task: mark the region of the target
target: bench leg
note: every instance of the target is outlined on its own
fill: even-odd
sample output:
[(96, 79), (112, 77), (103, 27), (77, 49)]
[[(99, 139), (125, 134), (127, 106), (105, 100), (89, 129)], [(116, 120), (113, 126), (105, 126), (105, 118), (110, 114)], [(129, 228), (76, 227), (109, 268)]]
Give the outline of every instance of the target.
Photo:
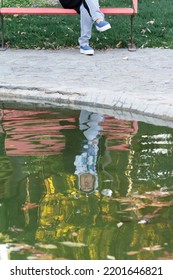
[(5, 42), (4, 27), (4, 18), (5, 17), (1, 16), (1, 46), (0, 50), (3, 51), (1, 50), (6, 50), (5, 46)]
[(133, 30), (134, 26), (133, 28), (134, 22), (134, 15), (133, 15), (131, 16), (130, 17), (130, 22), (131, 20), (130, 27), (130, 42), (128, 46), (128, 50), (131, 51), (136, 51), (136, 47), (133, 41)]

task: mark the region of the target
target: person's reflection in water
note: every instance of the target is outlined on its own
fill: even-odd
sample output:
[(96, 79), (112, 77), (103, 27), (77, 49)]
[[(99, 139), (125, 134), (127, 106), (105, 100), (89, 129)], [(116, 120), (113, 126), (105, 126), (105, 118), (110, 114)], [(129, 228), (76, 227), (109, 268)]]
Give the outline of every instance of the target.
[[(85, 251), (76, 249), (71, 251), (72, 258), (77, 259), (84, 258), (88, 259), (99, 258), (103, 258), (108, 254), (111, 238), (105, 242), (104, 237), (110, 235), (110, 231), (107, 227), (116, 221), (112, 215), (112, 208), (109, 204), (108, 191), (108, 187), (103, 193), (102, 185), (99, 172), (103, 172), (101, 164), (102, 157), (105, 153), (105, 137), (103, 136), (102, 125), (104, 121), (104, 116), (82, 110), (77, 121), (79, 125), (75, 129), (61, 130), (65, 138), (65, 148), (63, 152), (63, 166), (64, 170), (60, 171), (59, 167), (55, 170), (50, 170), (45, 179), (45, 186), (47, 191), (40, 202), (38, 221), (38, 229), (36, 233), (36, 241), (47, 242), (47, 240), (56, 240), (59, 242), (72, 242), (80, 244), (85, 244)], [(58, 253), (66, 256), (68, 253), (63, 246)], [(97, 240), (104, 245), (104, 250), (100, 249), (100, 243), (98, 247)], [(111, 230), (111, 237), (114, 234), (114, 226)], [(64, 126), (67, 125), (67, 122), (63, 122)]]
[(75, 167), (76, 168), (75, 173), (78, 177), (78, 189), (86, 193), (90, 193), (94, 191), (98, 188), (98, 181), (97, 166), (99, 147), (98, 147), (100, 135), (101, 128), (100, 124), (103, 120), (104, 119), (102, 115), (100, 115), (83, 110), (82, 109), (79, 118), (79, 128), (83, 133), (85, 137), (83, 144), (82, 151), (80, 155), (76, 155), (74, 163)]

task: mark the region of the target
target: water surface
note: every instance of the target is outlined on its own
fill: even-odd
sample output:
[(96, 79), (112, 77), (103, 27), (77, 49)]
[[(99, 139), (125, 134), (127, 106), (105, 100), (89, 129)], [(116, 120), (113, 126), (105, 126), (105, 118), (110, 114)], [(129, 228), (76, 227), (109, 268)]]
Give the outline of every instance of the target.
[(133, 259), (173, 259), (173, 242), (172, 238), (173, 224), (173, 128), (152, 125), (143, 122), (120, 120), (108, 115), (101, 115), (83, 110), (77, 111), (62, 109), (55, 111), (7, 110), (1, 110), (0, 141), (0, 259), (54, 259), (87, 260), (116, 259), (120, 260)]

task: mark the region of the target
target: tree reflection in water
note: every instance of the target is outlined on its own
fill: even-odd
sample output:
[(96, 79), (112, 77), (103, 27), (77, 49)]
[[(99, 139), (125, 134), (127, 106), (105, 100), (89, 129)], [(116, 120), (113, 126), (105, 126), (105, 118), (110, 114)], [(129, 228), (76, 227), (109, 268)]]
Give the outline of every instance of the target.
[(1, 132), (0, 209), (0, 238), (2, 244), (9, 242), (10, 258), (17, 259), (33, 258), (52, 259), (64, 258), (72, 259), (147, 259), (172, 258), (173, 246), (171, 239), (172, 227), (172, 194), (173, 190), (172, 181), (173, 168), (172, 163), (172, 128), (158, 127), (133, 121), (119, 120), (111, 116), (98, 114), (85, 111), (75, 111), (61, 110), (57, 112), (41, 111), (3, 110), (1, 125)]

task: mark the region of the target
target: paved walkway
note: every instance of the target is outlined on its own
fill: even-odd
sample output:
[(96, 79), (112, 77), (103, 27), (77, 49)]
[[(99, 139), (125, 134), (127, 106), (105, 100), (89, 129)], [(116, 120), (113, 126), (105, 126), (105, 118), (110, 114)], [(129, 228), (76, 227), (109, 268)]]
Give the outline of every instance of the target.
[(41, 50), (21, 50), (9, 49), (5, 51), (0, 51), (0, 100), (3, 101), (15, 100), (26, 104), (41, 104), (41, 106), (51, 106), (55, 107), (62, 103), (74, 108), (92, 107), (93, 111), (99, 110), (121, 118), (141, 120), (161, 124), (168, 124), (173, 126), (173, 50), (165, 49), (139, 49), (135, 52), (130, 52), (125, 49), (120, 49), (101, 51), (96, 51), (94, 56), (87, 56), (79, 54), (79, 49), (68, 49), (55, 51)]

